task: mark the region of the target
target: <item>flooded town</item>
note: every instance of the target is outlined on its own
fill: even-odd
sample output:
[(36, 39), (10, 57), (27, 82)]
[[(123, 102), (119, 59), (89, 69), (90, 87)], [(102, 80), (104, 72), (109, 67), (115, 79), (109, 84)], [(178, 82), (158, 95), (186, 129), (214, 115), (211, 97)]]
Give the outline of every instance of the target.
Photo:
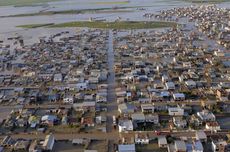
[(230, 1), (214, 0), (199, 1), (171, 0), (130, 0), (126, 1), (118, 0), (111, 1), (93, 0), (45, 0), (40, 2), (18, 2), (13, 0), (5, 1), (0, 1), (0, 64), (0, 152), (144, 152), (230, 152)]

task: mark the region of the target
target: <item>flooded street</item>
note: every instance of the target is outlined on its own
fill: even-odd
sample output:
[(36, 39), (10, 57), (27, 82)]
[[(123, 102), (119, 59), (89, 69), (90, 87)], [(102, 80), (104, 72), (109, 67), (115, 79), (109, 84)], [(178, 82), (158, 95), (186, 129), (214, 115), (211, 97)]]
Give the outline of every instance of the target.
[(109, 76), (108, 77), (108, 87), (107, 102), (108, 100), (107, 107), (107, 131), (110, 132), (113, 130), (113, 121), (112, 116), (117, 114), (117, 105), (115, 91), (115, 80), (114, 63), (114, 58), (113, 41), (113, 34), (112, 30), (109, 30), (108, 33), (108, 49), (107, 60)]

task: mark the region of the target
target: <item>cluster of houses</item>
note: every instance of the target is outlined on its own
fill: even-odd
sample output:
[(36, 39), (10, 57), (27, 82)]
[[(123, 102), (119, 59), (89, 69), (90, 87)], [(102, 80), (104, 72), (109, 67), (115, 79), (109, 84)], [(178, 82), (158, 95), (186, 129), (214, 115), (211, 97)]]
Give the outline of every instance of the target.
[[(117, 148), (118, 152), (134, 152), (143, 147), (138, 145), (158, 144), (158, 148), (171, 152), (190, 152), (217, 151), (224, 152), (230, 150), (229, 142), (226, 136), (228, 129), (223, 128), (223, 122), (219, 120), (227, 117), (230, 110), (230, 72), (229, 51), (230, 37), (229, 10), (219, 8), (213, 5), (207, 6), (176, 8), (162, 12), (155, 17), (163, 19), (177, 20), (186, 16), (190, 22), (194, 22), (199, 31), (194, 28), (186, 29), (190, 26), (184, 25), (162, 30), (132, 31), (123, 33), (113, 32), (114, 39), (113, 43), (115, 59), (114, 68), (116, 83), (115, 88), (117, 115), (112, 116), (114, 128), (112, 132), (119, 132), (119, 142)], [(107, 79), (109, 75), (107, 59), (107, 35), (106, 31), (96, 29), (94, 30), (83, 30), (72, 36), (62, 37), (57, 40), (58, 35), (40, 39), (40, 42), (29, 46), (23, 46), (19, 49), (15, 49), (17, 55), (12, 55), (6, 46), (0, 53), (6, 58), (0, 58), (2, 62), (1, 69), (8, 74), (0, 74), (0, 103), (12, 106), (21, 105), (25, 108), (11, 111), (6, 117), (0, 119), (1, 126), (0, 133), (36, 133), (40, 132), (47, 133), (47, 128), (50, 132), (67, 134), (67, 130), (55, 130), (57, 126), (72, 128), (71, 133), (79, 133), (83, 130), (93, 134), (99, 130), (103, 133), (107, 132), (106, 125), (109, 120), (107, 114), (108, 84)], [(52, 151), (55, 142), (54, 135), (50, 134), (42, 141), (33, 141), (21, 139), (15, 140), (8, 136), (2, 140), (0, 151), (6, 147), (15, 150), (26, 150), (36, 148), (30, 151)], [(73, 144), (84, 144), (84, 139), (73, 140)], [(218, 42), (222, 47), (211, 43)], [(201, 32), (205, 33), (209, 38), (205, 37)], [(150, 13), (145, 16), (152, 16)]]
[[(90, 143), (92, 146), (93, 140), (88, 139), (84, 138), (77, 138), (66, 140), (56, 140), (53, 134), (47, 134), (43, 140), (42, 138), (32, 139), (14, 138), (11, 136), (5, 136), (2, 140), (1, 138), (0, 147), (0, 151), (2, 152), (7, 151), (22, 152), (46, 152), (61, 151), (61, 149), (58, 149), (57, 146), (61, 146), (58, 144), (61, 144), (67, 146), (64, 144), (67, 144), (68, 149), (70, 149), (72, 146), (74, 152), (76, 147), (82, 151), (87, 152), (98, 152), (97, 147), (89, 147)], [(105, 141), (102, 140), (102, 146), (105, 145), (105, 152), (107, 148), (108, 149)], [(68, 147), (70, 145), (71, 147)], [(104, 150), (99, 150), (102, 151)]]
[[(158, 137), (154, 136), (152, 136), (150, 132), (149, 134), (137, 133), (136, 132), (135, 137), (123, 137), (121, 142), (118, 146), (118, 151), (121, 152), (125, 152), (129, 151), (133, 152), (137, 151), (142, 148), (146, 145), (154, 145), (156, 149), (151, 149), (154, 150), (152, 151), (161, 149), (161, 151), (176, 152), (201, 152), (209, 150), (209, 151), (218, 152), (226, 152), (230, 150), (229, 142), (229, 138), (228, 136), (218, 135), (212, 135), (208, 138), (207, 135), (204, 131), (197, 131), (192, 134), (184, 136), (170, 137), (172, 136), (159, 135)], [(208, 141), (211, 144), (207, 144)], [(207, 150), (207, 147), (204, 146), (209, 146)]]
[[(73, 104), (78, 100), (84, 99), (87, 94), (97, 94), (98, 84), (107, 80), (107, 68), (106, 61), (107, 63), (106, 44), (106, 33), (101, 30), (84, 30), (75, 35), (66, 37), (61, 37), (57, 40), (55, 40), (51, 37), (45, 39), (41, 38), (39, 43), (36, 43), (31, 46), (22, 47), (15, 56), (11, 59), (9, 63), (6, 61), (9, 65), (11, 73), (4, 74), (0, 76), (1, 84), (2, 88), (0, 90), (0, 100), (2, 103), (11, 101), (17, 104), (25, 104), (36, 103), (40, 101), (57, 102), (69, 103)], [(99, 90), (97, 97), (98, 102), (105, 102), (105, 97), (104, 90)]]
[[(205, 38), (201, 33), (194, 28), (187, 30), (188, 26), (180, 26), (169, 29), (161, 30), (148, 30), (148, 32), (138, 31), (132, 31), (129, 33), (121, 35), (115, 33), (115, 58), (117, 59), (114, 66), (116, 77), (117, 85), (115, 90), (117, 99), (119, 116), (118, 119), (118, 131), (122, 134), (137, 132), (145, 132), (154, 131), (156, 135), (160, 136), (166, 132), (189, 132), (189, 130), (201, 130), (219, 135), (219, 132), (229, 130), (223, 128), (219, 119), (226, 114), (229, 113), (230, 89), (230, 78), (229, 67), (226, 62), (229, 58), (227, 48), (212, 44), (208, 45), (209, 39)], [(214, 16), (219, 19), (216, 27), (220, 27), (219, 32), (228, 31), (229, 23), (227, 23), (229, 16), (229, 10), (225, 9), (220, 9), (214, 6), (208, 6), (206, 7), (177, 8), (170, 10), (161, 12), (160, 16), (165, 15), (165, 18), (174, 16), (181, 17), (191, 16), (191, 21), (210, 22), (210, 20), (215, 20)], [(204, 144), (199, 139), (187, 140), (182, 140), (175, 139), (171, 144), (167, 144), (168, 151), (204, 151)], [(148, 141), (145, 135), (142, 139), (134, 139), (132, 144), (137, 144), (141, 141), (143, 145)], [(135, 146), (129, 144), (120, 146), (121, 150), (125, 145), (130, 151), (134, 151)], [(218, 144), (222, 142), (213, 138), (212, 142)], [(222, 149), (228, 145), (225, 139), (222, 139), (225, 143)], [(203, 19), (202, 15), (208, 19), (208, 20)], [(228, 39), (228, 35), (222, 39)], [(218, 114), (223, 115), (215, 118)], [(207, 15), (211, 13), (212, 17)], [(222, 52), (224, 55), (218, 55)], [(214, 147), (212, 151), (216, 151)], [(191, 11), (192, 13), (186, 12)]]
[(55, 141), (54, 135), (50, 134), (46, 136), (44, 140), (33, 140), (19, 139), (15, 139), (10, 136), (6, 136), (1, 140), (0, 147), (0, 151), (11, 151), (9, 150), (16, 151), (24, 151), (33, 152), (52, 151), (54, 147)]
[[(45, 132), (52, 129), (53, 126), (73, 126), (79, 129), (90, 128), (106, 132), (106, 116), (105, 112), (107, 108), (105, 104), (107, 101), (107, 79), (108, 75), (107, 68), (106, 31), (100, 30), (83, 30), (72, 36), (62, 37), (57, 40), (58, 36), (46, 38), (41, 38), (39, 43), (28, 46), (22, 47), (16, 57), (12, 58), (13, 62), (9, 66), (13, 74), (1, 75), (2, 81), (0, 91), (0, 101), (3, 107), (5, 105), (14, 107), (20, 106), (14, 110), (8, 112), (7, 117), (1, 116), (1, 128), (5, 128), (0, 133), (19, 133), (24, 132), (28, 133), (39, 132)], [(14, 60), (20, 56), (21, 60)], [(5, 83), (6, 78), (8, 83)]]
[[(230, 10), (225, 8), (220, 8), (215, 5), (201, 5), (199, 6), (195, 6), (179, 8), (174, 8), (169, 10), (163, 11), (161, 11), (161, 14), (156, 16), (157, 18), (164, 19), (175, 19), (187, 17), (190, 23), (191, 22), (195, 22), (196, 27), (202, 32), (212, 39), (215, 39), (218, 44), (222, 45), (229, 50), (230, 46), (230, 21), (229, 23), (230, 17)], [(229, 52), (219, 52), (224, 55)]]
[[(198, 128), (212, 131), (216, 131), (220, 130), (220, 126), (216, 120), (213, 112), (221, 111), (224, 112), (224, 107), (228, 107), (230, 98), (229, 81), (229, 77), (225, 77), (226, 74), (229, 75), (229, 68), (217, 65), (217, 63), (222, 64), (219, 57), (215, 56), (214, 50), (208, 51), (202, 47), (202, 42), (195, 39), (196, 36), (187, 33), (180, 28), (175, 29), (170, 29), (162, 32), (156, 31), (150, 31), (149, 33), (139, 32), (123, 36), (124, 37), (117, 36), (115, 42), (115, 56), (121, 61), (115, 63), (114, 68), (116, 75), (117, 83), (116, 92), (118, 107), (118, 111), (120, 115), (119, 124), (119, 132), (133, 130), (158, 128), (162, 129), (165, 119), (167, 120), (168, 129), (179, 129)], [(167, 119), (161, 116), (168, 115)], [(151, 124), (156, 127), (151, 127)], [(193, 46), (190, 42), (195, 44)], [(144, 124), (146, 128), (142, 126)]]

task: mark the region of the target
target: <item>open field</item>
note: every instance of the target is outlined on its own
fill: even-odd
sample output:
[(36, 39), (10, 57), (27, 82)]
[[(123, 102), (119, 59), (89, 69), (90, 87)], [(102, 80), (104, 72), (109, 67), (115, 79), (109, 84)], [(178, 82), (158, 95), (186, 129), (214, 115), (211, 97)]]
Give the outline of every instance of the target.
[(77, 22), (71, 22), (59, 24), (56, 24), (49, 27), (84, 27), (93, 28), (110, 29), (145, 29), (158, 28), (162, 28), (176, 26), (176, 23), (172, 22), (159, 22), (157, 21), (153, 22), (135, 21), (130, 21), (112, 22), (103, 22), (95, 21), (91, 22), (85, 21), (81, 21)]
[(24, 6), (31, 5), (41, 3), (43, 3), (55, 1), (61, 1), (59, 0), (0, 0), (0, 6), (9, 6), (7, 5), (21, 6), (26, 5)]

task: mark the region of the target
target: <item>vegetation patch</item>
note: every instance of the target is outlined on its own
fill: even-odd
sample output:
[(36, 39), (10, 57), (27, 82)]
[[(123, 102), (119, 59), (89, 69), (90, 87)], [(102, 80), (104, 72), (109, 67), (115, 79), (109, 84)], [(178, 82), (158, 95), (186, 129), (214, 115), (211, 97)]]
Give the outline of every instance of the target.
[(119, 4), (120, 5), (125, 4), (129, 4), (129, 1), (106, 1), (102, 2), (92, 2), (92, 4), (106, 5), (110, 5), (117, 4), (118, 5)]
[(157, 28), (161, 28), (172, 27), (178, 25), (174, 22), (160, 22), (156, 21), (152, 22), (136, 21), (130, 21), (112, 22), (107, 22), (95, 21), (91, 22), (87, 21), (82, 21), (78, 22), (71, 22), (59, 24), (56, 24), (49, 27), (83, 27), (92, 28), (109, 29), (146, 29)]
[(40, 3), (45, 3), (55, 1), (61, 1), (59, 0), (0, 0), (0, 6), (6, 6), (10, 5), (19, 6), (27, 6)]
[(54, 23), (50, 23), (46, 24), (35, 24), (21, 25), (20, 25), (16, 27), (25, 28), (34, 28), (45, 27), (54, 25)]

